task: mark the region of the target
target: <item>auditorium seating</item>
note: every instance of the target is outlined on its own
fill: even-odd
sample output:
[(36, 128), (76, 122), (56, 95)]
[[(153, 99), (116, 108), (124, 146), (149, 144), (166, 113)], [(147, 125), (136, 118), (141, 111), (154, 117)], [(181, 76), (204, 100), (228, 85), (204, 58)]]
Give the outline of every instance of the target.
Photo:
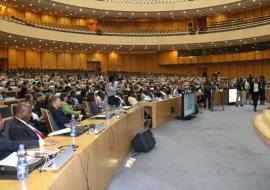
[(63, 31), (67, 32), (82, 33), (92, 33), (88, 27), (87, 26), (71, 25), (66, 25), (50, 23), (43, 22), (41, 23), (29, 21), (25, 19), (23, 19), (12, 17), (4, 16), (0, 16), (0, 18), (6, 20), (20, 24), (23, 24), (32, 26), (46, 29), (53, 30)]
[(133, 25), (135, 26), (129, 25), (129, 26), (114, 24), (101, 24), (103, 23), (98, 24), (97, 32), (91, 31), (87, 26), (71, 25), (65, 25), (49, 23), (39, 22), (34, 22), (23, 19), (13, 17), (1, 16), (0, 18), (6, 20), (20, 24), (23, 24), (32, 26), (46, 29), (53, 30), (68, 32), (80, 33), (89, 34), (110, 35), (129, 36), (154, 36), (159, 35), (157, 36), (168, 35), (180, 35), (195, 34), (206, 33), (227, 31), (258, 26), (268, 24), (270, 23), (270, 14), (265, 16), (257, 17), (245, 19), (240, 19), (223, 21), (219, 22), (212, 22), (208, 28), (200, 29), (196, 31), (189, 31), (185, 28), (169, 27), (158, 27), (153, 23), (147, 25), (143, 27), (138, 27), (138, 25)]

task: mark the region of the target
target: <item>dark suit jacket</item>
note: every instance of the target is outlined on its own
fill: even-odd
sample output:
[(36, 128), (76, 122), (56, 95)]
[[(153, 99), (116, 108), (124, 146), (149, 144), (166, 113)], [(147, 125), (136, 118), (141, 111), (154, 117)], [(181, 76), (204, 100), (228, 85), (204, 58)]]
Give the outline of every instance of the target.
[(64, 113), (61, 109), (58, 109), (52, 108), (50, 111), (51, 114), (55, 122), (55, 123), (59, 129), (63, 129), (66, 128), (64, 124), (69, 123), (70, 121), (69, 119)]
[(14, 141), (18, 141), (35, 140), (39, 140), (39, 139), (36, 133), (32, 130), (26, 125), (20, 121), (18, 119), (14, 118), (10, 125), (9, 134), (9, 136), (10, 140)]
[(12, 141), (8, 139), (5, 139), (0, 133), (0, 160), (4, 159), (6, 157), (13, 152), (18, 150), (19, 144), (24, 144), (26, 149), (28, 148), (32, 148), (40, 146), (38, 140), (24, 141)]

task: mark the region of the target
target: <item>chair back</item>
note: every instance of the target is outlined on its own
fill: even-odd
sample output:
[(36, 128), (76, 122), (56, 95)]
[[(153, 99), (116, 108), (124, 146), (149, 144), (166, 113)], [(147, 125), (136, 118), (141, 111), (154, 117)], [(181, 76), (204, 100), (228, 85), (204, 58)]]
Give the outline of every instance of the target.
[(91, 112), (90, 105), (88, 101), (83, 100), (82, 102), (85, 113), (90, 116), (92, 115)]
[(2, 131), (1, 132), (2, 136), (6, 139), (10, 140), (9, 135), (9, 131), (11, 122), (13, 121), (13, 117), (7, 117), (9, 118), (5, 118), (4, 121), (4, 127)]
[(5, 118), (12, 117), (11, 108), (11, 107), (6, 105), (2, 105), (1, 107), (0, 105), (0, 113), (2, 116), (2, 118)]
[(42, 108), (41, 109), (42, 116), (44, 116), (44, 119), (46, 123), (46, 127), (49, 133), (50, 133), (59, 129), (55, 123), (52, 117), (50, 112), (49, 111), (49, 110)]

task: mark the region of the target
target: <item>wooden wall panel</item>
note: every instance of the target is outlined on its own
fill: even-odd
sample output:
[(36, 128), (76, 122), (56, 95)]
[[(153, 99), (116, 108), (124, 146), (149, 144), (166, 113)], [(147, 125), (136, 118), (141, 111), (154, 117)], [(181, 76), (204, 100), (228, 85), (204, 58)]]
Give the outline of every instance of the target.
[(56, 23), (57, 20), (56, 17), (49, 15), (41, 15), (41, 22), (46, 23)]
[(58, 69), (62, 67), (58, 67), (57, 66), (57, 54), (54, 52), (50, 52), (50, 57), (49, 55), (50, 63), (49, 61), (50, 69), (57, 69), (58, 68)]
[(33, 54), (32, 50), (26, 50), (25, 53), (25, 57), (26, 63), (25, 67), (28, 68), (33, 68), (34, 62), (34, 52)]
[(50, 67), (50, 52), (41, 52), (41, 68), (44, 69), (49, 69)]
[(270, 60), (264, 60), (262, 64), (262, 73), (269, 81), (270, 77)]
[(32, 12), (26, 11), (25, 14), (25, 18), (28, 22), (29, 21), (37, 23), (41, 22), (40, 21), (40, 14), (39, 14)]
[(0, 58), (8, 58), (8, 48), (0, 48)]

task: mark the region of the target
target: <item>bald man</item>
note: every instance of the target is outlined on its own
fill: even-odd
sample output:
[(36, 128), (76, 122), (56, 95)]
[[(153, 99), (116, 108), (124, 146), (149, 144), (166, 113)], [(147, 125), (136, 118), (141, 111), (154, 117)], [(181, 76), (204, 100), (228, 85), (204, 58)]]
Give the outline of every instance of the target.
[(36, 129), (31, 125), (29, 123), (32, 113), (32, 108), (30, 104), (25, 103), (21, 103), (17, 105), (16, 110), (16, 115), (10, 125), (9, 134), (10, 141), (11, 140), (15, 141), (34, 140), (38, 140), (40, 146), (44, 145), (44, 141), (43, 140), (45, 137), (45, 135)]

